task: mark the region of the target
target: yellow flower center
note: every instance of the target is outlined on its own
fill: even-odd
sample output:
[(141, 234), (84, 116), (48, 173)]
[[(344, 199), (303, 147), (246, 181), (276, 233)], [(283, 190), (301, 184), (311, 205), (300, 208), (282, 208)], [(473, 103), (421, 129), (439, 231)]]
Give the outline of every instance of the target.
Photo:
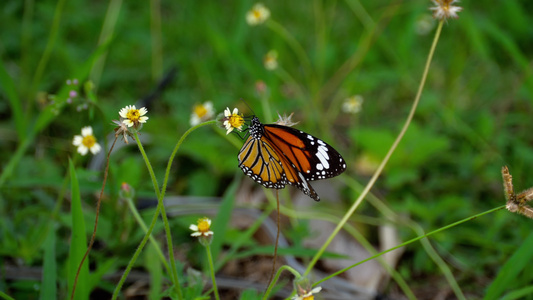
[(303, 300), (314, 300), (314, 296), (312, 295), (306, 297), (304, 297)]
[(259, 10), (255, 10), (254, 8), (253, 13), (254, 17), (258, 19), (261, 17), (261, 12)]
[(83, 137), (82, 144), (86, 147), (90, 149), (91, 148), (96, 144), (96, 140), (94, 136), (93, 135), (90, 135)]
[(229, 120), (228, 121), (231, 126), (235, 128), (239, 128), (244, 124), (244, 120), (242, 116), (236, 114), (232, 114), (229, 118)]
[(133, 122), (134, 122), (138, 121), (140, 117), (140, 113), (139, 110), (135, 109), (130, 109), (127, 113), (127, 119), (128, 119)]
[(200, 219), (198, 222), (198, 231), (204, 233), (209, 231), (210, 227), (210, 226), (209, 222), (205, 219)]
[(208, 112), (204, 105), (196, 105), (194, 108), (194, 113), (200, 118), (204, 117), (207, 113)]

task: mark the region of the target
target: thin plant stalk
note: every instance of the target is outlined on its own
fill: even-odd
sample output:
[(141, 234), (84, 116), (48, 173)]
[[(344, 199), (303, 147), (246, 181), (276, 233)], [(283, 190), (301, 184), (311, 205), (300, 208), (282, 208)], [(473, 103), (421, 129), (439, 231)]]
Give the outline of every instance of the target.
[(505, 205), (502, 205), (495, 208), (489, 210), (461, 220), (448, 225), (423, 235), (414, 238), (401, 244), (381, 252), (374, 255), (357, 263), (331, 274), (328, 276), (314, 283), (313, 286), (315, 286), (319, 284), (343, 273), (350, 269), (383, 255), (387, 253), (415, 242), (422, 239), (451, 228), (480, 217), (494, 212), (505, 208)]
[(206, 243), (205, 247), (206, 249), (206, 253), (208, 258), (208, 262), (210, 271), (210, 275), (212, 280), (213, 288), (216, 300), (219, 300), (220, 298), (218, 292), (215, 275), (213, 261), (210, 248), (209, 243)]
[[(191, 128), (184, 133), (176, 145), (169, 159), (161, 192), (156, 188), (156, 192), (158, 199), (158, 205), (155, 212), (150, 226), (139, 246), (127, 266), (113, 294), (113, 299), (116, 299), (121, 288), (126, 278), (147, 241), (155, 226), (159, 214), (163, 207), (163, 200), (164, 196), (172, 162), (179, 148), (186, 137), (193, 131), (203, 126), (215, 124), (217, 122), (213, 120), (213, 121), (204, 122)], [(177, 281), (174, 283), (179, 300), (183, 298), (179, 284)], [(176, 273), (176, 269), (172, 262), (174, 262), (172, 252), (170, 252), (171, 262), (171, 268), (173, 269), (173, 273)], [(135, 137), (137, 142), (139, 145), (138, 136)], [(169, 247), (171, 247), (172, 243), (169, 243)], [(155, 177), (151, 178), (154, 182)], [(151, 175), (152, 177), (153, 171), (151, 171)], [(175, 277), (177, 280), (177, 273)], [(150, 166), (149, 170), (152, 170)]]
[[(148, 232), (148, 228), (145, 223), (140, 214), (135, 206), (131, 197), (129, 197), (125, 199), (135, 219), (141, 228), (145, 233)], [(161, 249), (161, 248), (155, 239), (152, 235), (149, 235), (150, 242), (151, 242), (155, 249), (161, 261), (164, 265), (169, 275), (170, 276), (172, 272), (171, 271), (164, 255)]]
[(163, 198), (159, 190), (159, 186), (153, 170), (138, 136), (137, 132), (134, 133), (134, 138), (136, 142), (147, 167), (149, 173), (158, 199), (158, 205), (151, 226), (134, 254), (114, 291), (112, 299), (116, 299), (121, 288), (130, 271), (152, 232), (154, 225), (155, 227), (154, 219), (157, 220), (157, 216), (161, 213), (167, 238), (169, 257), (171, 268), (171, 278), (176, 292), (180, 300), (183, 299), (179, 283), (173, 252), (173, 248), (170, 229), (163, 202)]
[[(139, 148), (139, 149), (149, 171), (150, 176), (155, 189), (158, 200), (158, 206), (159, 206), (165, 229), (167, 240), (167, 244), (171, 269), (172, 270), (171, 277), (174, 284), (174, 288), (176, 289), (176, 293), (181, 294), (175, 261), (173, 249), (172, 236), (167, 216), (165, 207), (163, 201), (164, 197), (164, 193), (160, 192), (158, 183), (153, 170), (147, 156), (141, 143), (137, 133), (135, 131), (135, 139)], [(165, 176), (165, 181), (167, 181), (169, 177)]]
[(286, 270), (292, 273), (297, 280), (301, 277), (300, 273), (293, 268), (287, 265), (284, 265), (280, 267), (276, 273), (276, 274), (267, 288), (266, 292), (263, 296), (262, 300), (267, 300), (270, 293), (277, 282), (281, 274), (284, 270)]
[[(53, 19), (49, 37), (44, 51), (39, 62), (35, 71), (33, 79), (29, 90), (31, 96), (37, 89), (37, 87), (40, 82), (51, 55), (52, 54), (59, 31), (62, 14), (64, 5), (66, 1), (64, 0), (59, 0), (56, 5)], [(34, 101), (27, 101), (31, 105)], [(27, 109), (27, 112), (30, 113), (31, 109)]]
[(305, 277), (310, 272), (331, 242), (361, 203), (375, 183), (405, 134), (412, 120), (420, 99), (432, 59), (442, 29), (443, 23), (441, 20), (438, 27), (431, 47), (429, 53), (417, 93), (408, 116), (398, 136), (367, 185), (361, 194), (342, 219), (324, 244), (318, 251), (312, 259), (307, 268), (304, 274)]
[(151, 15), (150, 24), (151, 37), (152, 57), (152, 79), (155, 81), (162, 77), (163, 73), (163, 54), (162, 45), (161, 22), (161, 0), (151, 0), (150, 3), (150, 17)]
[(312, 70), (312, 66), (310, 61), (307, 55), (305, 50), (303, 48), (293, 36), (280, 24), (269, 18), (266, 23), (269, 28), (281, 36), (289, 45), (293, 50), (298, 58), (304, 70), (303, 73), (307, 75), (308, 84), (311, 86)]
[[(399, 216), (372, 193), (370, 192), (367, 197), (368, 202), (376, 208), (385, 218), (394, 222), (400, 222), (404, 223), (414, 231), (417, 235), (421, 235), (425, 234), (421, 226), (411, 220), (402, 221)], [(421, 243), (428, 256), (432, 259), (439, 268), (454, 291), (458, 294), (462, 294), (462, 293), (450, 269), (427, 239), (422, 239)], [(350, 186), (355, 190), (357, 190), (356, 186), (360, 189), (364, 188), (354, 180), (346, 176), (343, 176), (345, 183)], [(350, 226), (347, 225), (346, 230), (349, 231)]]
[(106, 184), (109, 171), (109, 166), (110, 156), (113, 149), (117, 140), (116, 136), (113, 143), (108, 152), (106, 160), (106, 164), (102, 186), (97, 203), (95, 219), (93, 231), (89, 244), (85, 253), (78, 267), (75, 277), (72, 290), (71, 297), (70, 299), (74, 299), (74, 297), (78, 280), (81, 270), (86, 259), (94, 244), (98, 224), (100, 208), (104, 190)]
[[(122, 0), (111, 0), (109, 3), (100, 35), (98, 41), (98, 45), (104, 44), (113, 38), (113, 36), (118, 20), (122, 5)], [(99, 84), (101, 76), (105, 63), (108, 52), (107, 49), (95, 63), (94, 63), (90, 72), (90, 77), (95, 85), (95, 89), (98, 89)]]
[[(142, 251), (152, 232), (157, 222), (158, 217), (161, 209), (158, 204), (150, 225), (143, 239), (137, 248), (135, 252), (129, 262), (116, 287), (112, 296), (113, 300), (117, 299), (119, 293), (129, 273), (133, 267), (137, 259)], [(180, 291), (178, 294), (179, 299), (182, 300), (183, 298)]]

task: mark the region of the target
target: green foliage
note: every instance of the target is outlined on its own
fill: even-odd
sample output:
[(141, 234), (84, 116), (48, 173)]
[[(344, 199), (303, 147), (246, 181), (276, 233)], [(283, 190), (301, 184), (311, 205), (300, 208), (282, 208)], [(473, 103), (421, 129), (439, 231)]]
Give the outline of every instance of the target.
[(89, 260), (87, 256), (80, 268), (78, 268), (86, 252), (87, 246), (87, 242), (84, 217), (81, 205), (81, 199), (78, 180), (76, 174), (75, 168), (70, 159), (69, 161), (69, 169), (71, 181), (71, 198), (72, 203), (71, 207), (72, 225), (72, 231), (71, 244), (69, 254), (68, 282), (69, 286), (69, 294), (73, 294), (73, 287), (75, 282), (77, 282), (77, 287), (75, 293), (75, 297), (78, 299), (89, 299), (89, 295), (90, 291), (89, 286)]
[[(390, 148), (401, 129), (417, 89), (436, 23), (430, 23), (429, 32), (420, 32), (421, 21), (429, 16), (431, 1), (265, 1), (271, 12), (270, 22), (257, 26), (246, 25), (245, 15), (254, 3), (247, 1), (113, 1), (88, 4), (81, 1), (7, 1), (0, 11), (0, 157), (0, 261), (11, 268), (36, 268), (44, 274), (25, 280), (0, 276), (0, 297), (53, 299), (68, 298), (74, 275), (85, 250), (96, 214), (95, 205), (103, 179), (106, 153), (85, 157), (78, 155), (71, 139), (89, 124), (104, 149), (114, 136), (111, 120), (118, 119), (119, 109), (151, 94), (167, 71), (176, 66), (177, 73), (155, 98), (136, 104), (148, 107), (150, 119), (139, 133), (158, 182), (162, 185), (169, 154), (185, 131), (189, 129), (192, 106), (211, 99), (217, 115), (227, 107), (237, 107), (247, 115), (254, 113), (267, 123), (276, 119), (276, 113), (295, 113), (296, 126), (331, 143), (348, 161), (347, 177), (363, 186)], [(523, 1), (460, 1), (463, 11), (445, 23), (414, 120), (372, 190), (387, 209), (369, 201), (358, 213), (373, 217), (349, 219), (378, 249), (375, 225), (393, 224), (403, 241), (422, 234), (413, 228), (428, 232), (503, 204), (500, 166), (509, 165), (517, 192), (533, 186), (530, 125), (533, 99), (531, 5)], [(201, 127), (186, 138), (171, 167), (165, 198), (183, 299), (208, 299), (207, 274), (193, 271), (206, 269), (204, 248), (191, 237), (188, 226), (204, 215), (212, 217), (215, 234), (211, 247), (217, 273), (230, 262), (273, 253), (273, 245), (259, 242), (263, 221), (273, 212), (275, 205), (247, 201), (249, 179), (238, 170), (236, 155), (242, 140), (215, 126)], [(476, 297), (514, 299), (530, 295), (533, 273), (528, 270), (531, 220), (502, 210), (437, 233), (428, 240), (454, 275), (464, 293)], [(145, 223), (150, 225), (157, 203), (151, 178), (132, 138), (127, 146), (120, 139), (111, 156), (107, 185), (104, 191), (95, 246), (81, 271), (76, 299), (111, 294), (116, 286), (116, 272), (121, 275), (145, 234), (119, 192), (124, 181), (135, 189), (137, 206)], [(306, 261), (318, 251), (304, 248), (306, 238), (315, 238), (310, 228), (314, 218), (339, 221), (360, 190), (353, 184), (340, 180), (342, 201), (331, 205), (330, 196), (320, 193), (324, 200), (307, 208), (293, 207), (288, 193), (280, 193), (283, 214), (291, 219), (282, 223), (282, 232), (292, 245), (278, 251)], [(168, 257), (164, 226), (159, 218), (153, 229), (154, 244), (147, 247), (133, 267), (149, 277), (149, 298), (178, 297), (167, 267), (158, 256), (157, 247)], [(410, 244), (396, 269), (418, 296), (419, 278), (432, 278), (431, 286), (448, 286), (450, 282), (428, 249), (420, 243)], [(366, 99), (358, 115), (342, 112), (343, 100), (358, 93)], [(261, 210), (246, 228), (236, 227), (237, 208)], [(263, 56), (271, 49), (277, 50), (279, 69), (270, 72), (263, 67)], [(261, 293), (244, 289), (239, 299), (260, 299)], [(261, 80), (269, 90), (262, 94), (255, 87)], [(323, 258), (347, 258), (337, 253), (326, 253)], [(382, 293), (396, 290), (394, 281)], [(65, 83), (76, 78), (78, 85)]]

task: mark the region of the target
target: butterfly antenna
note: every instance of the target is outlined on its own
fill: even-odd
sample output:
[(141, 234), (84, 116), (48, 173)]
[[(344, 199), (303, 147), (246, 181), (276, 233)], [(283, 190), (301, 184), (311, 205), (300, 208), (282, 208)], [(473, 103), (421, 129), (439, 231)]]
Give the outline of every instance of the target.
[(245, 100), (243, 98), (239, 99), (247, 106), (252, 113), (253, 116), (255, 116), (255, 113)]

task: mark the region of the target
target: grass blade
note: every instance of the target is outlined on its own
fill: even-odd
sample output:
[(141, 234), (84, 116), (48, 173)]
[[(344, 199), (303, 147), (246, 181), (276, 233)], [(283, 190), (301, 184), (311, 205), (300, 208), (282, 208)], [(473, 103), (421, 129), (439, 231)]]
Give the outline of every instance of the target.
[(55, 246), (56, 240), (56, 231), (53, 229), (53, 223), (51, 227), (48, 231), (48, 235), (44, 244), (44, 257), (43, 266), (42, 281), (40, 295), (40, 299), (58, 299), (56, 283), (57, 279), (57, 267)]
[[(85, 254), (87, 245), (87, 241), (85, 233), (85, 226), (78, 181), (74, 165), (69, 158), (69, 164), (71, 179), (71, 202), (72, 232), (70, 250), (69, 249), (68, 285), (69, 295), (71, 295), (77, 271), (78, 271), (78, 266)], [(80, 270), (76, 288), (75, 299), (85, 300), (89, 299), (89, 280), (88, 257)]]
[(16, 130), (20, 141), (23, 140), (26, 133), (26, 129), (23, 112), (21, 100), (18, 96), (15, 85), (12, 78), (8, 73), (4, 64), (2, 60), (0, 60), (0, 86), (3, 90), (10, 104), (11, 109), (15, 123)]
[(530, 250), (533, 248), (533, 233), (531, 233), (523, 243), (502, 267), (494, 281), (490, 285), (484, 298), (486, 300), (495, 299), (499, 299), (500, 297), (518, 277), (518, 274), (527, 266), (529, 261), (533, 258), (533, 251)]

